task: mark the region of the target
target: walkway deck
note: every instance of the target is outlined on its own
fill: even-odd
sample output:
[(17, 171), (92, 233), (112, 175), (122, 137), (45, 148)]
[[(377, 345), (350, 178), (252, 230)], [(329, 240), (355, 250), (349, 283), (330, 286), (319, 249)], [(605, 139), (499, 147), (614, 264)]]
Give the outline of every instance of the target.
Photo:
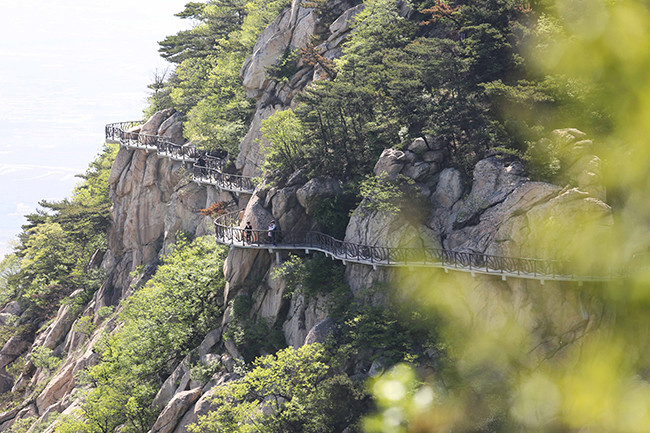
[[(621, 278), (621, 274), (597, 275), (579, 275), (572, 272), (573, 267), (569, 263), (551, 260), (490, 255), (481, 253), (454, 251), (428, 247), (416, 248), (389, 247), (357, 244), (346, 242), (316, 231), (283, 233), (275, 243), (270, 243), (267, 230), (254, 230), (247, 233), (240, 227), (240, 210), (219, 216), (215, 221), (215, 234), (217, 242), (239, 248), (275, 251), (290, 250), (318, 251), (345, 263), (357, 263), (377, 267), (426, 267), (477, 274), (500, 276), (504, 280), (508, 278), (519, 278), (541, 281), (572, 281), (580, 283), (590, 281), (608, 281)], [(239, 193), (252, 194), (255, 188), (252, 178), (224, 172), (225, 160), (222, 155), (215, 155), (192, 147), (175, 144), (163, 137), (135, 132), (142, 122), (122, 122), (106, 125), (106, 141), (116, 143), (125, 148), (156, 152), (158, 156), (193, 164), (193, 180), (198, 183), (214, 185), (220, 189)]]
[(428, 247), (416, 248), (386, 247), (351, 243), (336, 239), (326, 234), (315, 231), (280, 233), (275, 244), (271, 243), (267, 230), (253, 230), (247, 233), (240, 225), (239, 215), (243, 212), (237, 211), (218, 216), (214, 223), (217, 242), (239, 248), (256, 249), (264, 249), (274, 253), (283, 250), (304, 250), (305, 252), (318, 251), (345, 263), (357, 263), (372, 266), (376, 269), (380, 267), (415, 267), (440, 268), (446, 271), (457, 271), (469, 273), (473, 275), (480, 274), (499, 276), (504, 280), (508, 278), (517, 278), (545, 281), (571, 281), (580, 283), (591, 281), (608, 281), (621, 276), (607, 275), (577, 275), (571, 272), (571, 265), (560, 261), (490, 255), (479, 253), (454, 251)]
[(143, 123), (139, 121), (132, 121), (109, 124), (105, 126), (106, 141), (110, 143), (116, 143), (128, 149), (138, 149), (157, 153), (159, 157), (163, 157), (193, 164), (193, 180), (198, 183), (213, 185), (223, 190), (239, 193), (252, 194), (255, 188), (252, 178), (224, 172), (225, 161), (222, 155), (217, 155), (192, 147), (173, 143), (164, 137), (136, 132), (138, 127)]

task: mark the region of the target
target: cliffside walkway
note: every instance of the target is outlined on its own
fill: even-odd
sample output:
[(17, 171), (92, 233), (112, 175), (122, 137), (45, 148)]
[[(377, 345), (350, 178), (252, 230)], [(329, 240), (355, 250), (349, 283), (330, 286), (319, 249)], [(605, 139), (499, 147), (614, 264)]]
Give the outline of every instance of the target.
[(140, 121), (110, 123), (105, 127), (106, 141), (112, 143), (116, 143), (123, 147), (130, 149), (138, 149), (157, 153), (160, 157), (164, 157), (193, 164), (193, 180), (198, 183), (214, 185), (223, 190), (240, 193), (252, 194), (255, 188), (252, 178), (224, 172), (225, 162), (225, 154), (215, 154), (189, 146), (181, 145), (171, 142), (164, 137), (136, 132), (138, 127), (144, 123)]
[[(275, 245), (271, 243), (266, 230), (252, 230), (248, 240), (240, 219), (241, 210), (220, 215), (214, 222), (216, 239), (219, 243), (247, 249), (264, 249), (276, 253), (282, 250), (318, 251), (343, 262), (358, 263), (377, 267), (426, 267), (471, 273), (501, 276), (503, 280), (510, 277), (543, 281), (572, 281), (580, 283), (587, 281), (608, 281), (620, 278), (620, 274), (585, 275), (573, 273), (569, 263), (551, 260), (501, 256), (424, 247), (418, 248), (389, 247), (358, 244), (342, 241), (317, 231), (280, 233)], [(220, 189), (240, 193), (252, 194), (255, 188), (252, 178), (224, 172), (225, 155), (212, 154), (194, 147), (175, 144), (160, 136), (139, 133), (137, 128), (143, 124), (142, 121), (107, 124), (105, 129), (107, 142), (116, 143), (125, 148), (156, 152), (159, 156), (193, 164), (193, 180), (198, 183), (214, 185)]]
[(579, 282), (608, 281), (619, 278), (621, 275), (580, 275), (572, 273), (570, 263), (552, 260), (499, 256), (477, 253), (456, 251), (425, 247), (419, 248), (410, 248), (375, 246), (351, 243), (336, 239), (326, 234), (317, 231), (279, 233), (275, 245), (271, 243), (267, 230), (252, 230), (248, 239), (245, 229), (240, 227), (242, 211), (234, 211), (219, 216), (214, 220), (216, 241), (219, 243), (240, 248), (265, 249), (275, 253), (281, 250), (291, 250), (318, 251), (340, 261), (369, 265), (376, 269), (380, 267), (419, 267), (440, 268), (446, 271), (453, 271), (500, 276), (504, 280), (508, 278), (517, 278), (545, 281), (570, 281)]

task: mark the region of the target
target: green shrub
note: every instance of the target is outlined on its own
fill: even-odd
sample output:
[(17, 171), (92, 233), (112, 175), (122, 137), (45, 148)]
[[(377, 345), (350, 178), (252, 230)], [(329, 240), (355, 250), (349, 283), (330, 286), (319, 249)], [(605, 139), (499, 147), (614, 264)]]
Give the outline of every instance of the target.
[(359, 194), (363, 201), (358, 209), (362, 212), (385, 212), (391, 214), (397, 214), (402, 210), (404, 201), (406, 197), (404, 186), (412, 184), (412, 180), (405, 178), (400, 178), (398, 182), (389, 179), (385, 172), (378, 175), (367, 175), (360, 185), (360, 190)]
[(239, 319), (244, 319), (248, 315), (252, 308), (253, 304), (253, 298), (249, 295), (244, 294), (240, 294), (231, 301), (232, 305), (232, 314), (234, 318)]
[(359, 201), (355, 193), (346, 190), (345, 192), (334, 197), (328, 197), (321, 200), (316, 204), (313, 213), (314, 220), (322, 226), (323, 230), (326, 233), (338, 239), (342, 239), (345, 235), (345, 233), (351, 212), (357, 205)]
[(287, 346), (284, 338), (284, 334), (281, 327), (272, 324), (269, 319), (259, 318), (256, 322), (249, 318), (235, 320), (229, 323), (223, 335), (224, 339), (233, 341), (242, 356), (247, 363), (251, 362), (257, 357), (264, 353), (273, 353)]
[(261, 143), (261, 150), (265, 153), (264, 171), (266, 176), (272, 175), (276, 180), (285, 178), (302, 166), (304, 157), (304, 148), (305, 132), (303, 124), (291, 109), (279, 111), (262, 121), (260, 129), (264, 139)]
[(32, 348), (32, 352), (30, 358), (35, 367), (42, 368), (46, 370), (51, 371), (55, 370), (59, 365), (61, 363), (61, 359), (55, 356), (52, 356), (53, 350), (42, 346)]
[(106, 318), (112, 315), (114, 311), (115, 307), (113, 306), (102, 306), (98, 311), (97, 313), (98, 317), (102, 318)]
[(297, 48), (293, 50), (287, 48), (274, 65), (266, 67), (267, 73), (271, 80), (282, 83), (288, 82), (289, 78), (298, 72), (298, 61), (300, 57), (300, 50)]
[(289, 348), (279, 351), (275, 354), (259, 358), (254, 362), (253, 367), (242, 379), (217, 388), (212, 400), (214, 411), (199, 417), (199, 421), (188, 429), (194, 433), (213, 431), (282, 433), (289, 432), (332, 432), (341, 431), (355, 422), (360, 413), (366, 409), (366, 396), (360, 384), (352, 382), (347, 376), (336, 374), (329, 365), (322, 346), (314, 343), (297, 349)]
[(93, 316), (83, 316), (74, 324), (73, 329), (74, 331), (83, 335), (89, 338), (93, 333), (96, 329), (96, 325), (93, 322)]
[(345, 267), (341, 262), (328, 259), (324, 254), (315, 254), (308, 259), (304, 259), (290, 253), (288, 260), (275, 269), (272, 274), (272, 278), (281, 278), (285, 281), (286, 287), (285, 297), (291, 297), (297, 289), (304, 294), (306, 298), (320, 294), (327, 294), (341, 288), (341, 284), (344, 284), (344, 275)]
[(207, 383), (211, 379), (214, 374), (223, 369), (223, 367), (220, 361), (214, 360), (216, 361), (212, 361), (206, 365), (201, 362), (198, 362), (190, 367), (190, 378), (195, 381), (202, 383)]

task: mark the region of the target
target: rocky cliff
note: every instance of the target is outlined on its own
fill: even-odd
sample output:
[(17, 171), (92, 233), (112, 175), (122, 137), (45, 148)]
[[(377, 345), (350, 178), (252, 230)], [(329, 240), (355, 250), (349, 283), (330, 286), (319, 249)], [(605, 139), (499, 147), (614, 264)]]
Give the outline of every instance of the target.
[[(92, 348), (102, 331), (110, 331), (119, 324), (98, 314), (102, 307), (116, 306), (149, 277), (180, 231), (201, 237), (212, 233), (212, 222), (198, 211), (220, 201), (234, 203), (245, 210), (241, 218), (259, 229), (275, 219), (282, 230), (306, 230), (320, 227), (313, 216), (320, 201), (343, 194), (338, 180), (324, 177), (307, 180), (298, 172), (280, 187), (258, 188), (252, 196), (234, 194), (192, 182), (189, 165), (140, 150), (120, 149), (109, 177), (113, 206), (108, 248), (101, 261), (108, 278), (81, 315), (92, 317), (97, 329), (91, 336), (79, 331), (67, 305), (61, 307), (55, 319), (36, 335), (34, 341), (9, 340), (0, 352), (0, 368), (42, 346), (66, 355), (58, 371), (47, 381), (45, 373), (30, 365), (20, 377), (4, 379), (3, 390), (19, 390), (26, 381), (43, 386), (32, 398), (0, 416), (0, 430), (5, 430), (17, 420), (33, 416), (43, 421), (52, 413), (72, 413), (76, 406), (76, 374), (98, 359)], [(363, 200), (347, 225), (344, 240), (355, 243), (390, 246), (436, 246), (451, 250), (520, 257), (556, 257), (575, 240), (563, 232), (545, 246), (533, 241), (544, 234), (549, 220), (564, 226), (588, 219), (595, 226), (606, 228), (611, 222), (611, 211), (598, 184), (598, 159), (589, 153), (589, 143), (579, 130), (558, 130), (551, 139), (576, 152), (569, 171), (570, 186), (530, 181), (518, 160), (496, 153), (476, 163), (471, 181), (464, 181), (459, 171), (449, 166), (446, 150), (424, 136), (402, 149), (386, 149), (376, 163), (375, 173), (394, 180), (401, 176), (413, 181), (410, 200), (419, 210), (407, 219), (403, 214), (365, 209)], [(315, 10), (293, 4), (264, 31), (240, 73), (248, 95), (258, 100), (252, 124), (240, 147), (235, 167), (245, 175), (259, 175), (263, 157), (260, 147), (260, 121), (294, 103), (294, 96), (324, 72), (306, 64), (284, 83), (269, 80), (265, 67), (273, 64), (287, 50), (304, 46), (311, 35), (320, 34), (325, 58), (338, 57), (352, 18), (361, 8), (343, 1), (335, 7), (339, 17), (325, 27)], [(294, 347), (324, 339), (332, 329), (327, 296), (306, 297), (298, 292), (288, 298), (286, 283), (271, 276), (285, 254), (231, 248), (223, 270), (227, 282), (223, 304), (244, 293), (252, 298), (251, 320), (267, 319), (282, 330), (287, 344)], [(477, 296), (470, 312), (480, 316), (496, 315), (502, 305), (494, 300), (496, 292), (521, 311), (521, 320), (534, 336), (541, 355), (559, 350), (597, 319), (583, 309), (554, 311), (552, 305), (584, 305), (571, 301), (577, 294), (563, 289), (563, 283), (546, 282), (545, 299), (538, 298), (539, 281), (461, 276), (463, 284), (475, 287)], [(223, 327), (211, 331), (197, 349), (176, 367), (162, 385), (154, 402), (162, 411), (151, 431), (159, 433), (181, 433), (210, 407), (208, 399), (215, 388), (238, 377), (236, 363), (242, 357), (233, 343), (223, 338)], [(386, 297), (371, 289), (379, 283), (400, 287), (397, 271), (347, 263), (345, 277), (353, 296), (370, 303), (386, 303)], [(155, 114), (141, 129), (142, 133), (158, 134), (182, 144), (180, 116), (169, 110)], [(225, 368), (204, 384), (190, 378), (190, 357), (206, 365), (217, 359)], [(10, 304), (3, 309), (1, 317), (21, 315), (18, 305)], [(223, 316), (223, 325), (231, 319), (228, 310)], [(578, 240), (580, 229), (569, 230)], [(358, 368), (368, 372), (370, 364)]]

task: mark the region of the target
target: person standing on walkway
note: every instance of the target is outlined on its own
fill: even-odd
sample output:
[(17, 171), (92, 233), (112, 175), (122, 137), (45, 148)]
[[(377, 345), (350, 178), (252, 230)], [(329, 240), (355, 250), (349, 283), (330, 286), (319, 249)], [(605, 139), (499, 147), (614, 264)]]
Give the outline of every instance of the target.
[(251, 242), (252, 236), (252, 231), (253, 229), (250, 221), (248, 221), (244, 229), (244, 244), (248, 243), (250, 246)]
[(200, 177), (206, 177), (207, 173), (206, 166), (206, 161), (203, 155), (200, 155), (195, 165), (199, 168), (198, 170)]
[(272, 243), (275, 247), (276, 243), (277, 226), (274, 220), (269, 224), (268, 229), (268, 235), (271, 243)]

